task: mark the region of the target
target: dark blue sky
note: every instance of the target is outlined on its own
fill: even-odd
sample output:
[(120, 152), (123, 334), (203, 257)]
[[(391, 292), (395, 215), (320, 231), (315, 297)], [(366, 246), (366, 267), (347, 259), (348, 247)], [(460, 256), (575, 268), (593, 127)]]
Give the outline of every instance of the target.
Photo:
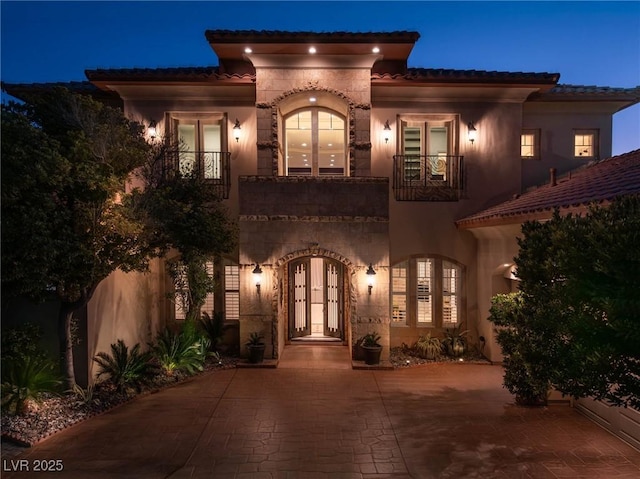
[[(240, 0), (220, 2), (170, 2), (162, 1), (116, 2), (16, 2), (2, 0), (1, 5), (1, 75), (4, 82), (39, 82), (84, 80), (84, 69), (116, 67), (155, 67), (217, 65), (217, 59), (204, 38), (205, 29), (249, 29), (335, 31), (375, 31), (414, 30), (422, 34), (409, 59), (410, 66), (419, 67), (516, 71), (557, 72), (561, 74), (560, 83), (624, 87), (640, 86), (640, 2), (398, 2), (393, 0), (350, 2), (248, 2)], [(640, 147), (640, 104), (614, 116), (614, 155)]]

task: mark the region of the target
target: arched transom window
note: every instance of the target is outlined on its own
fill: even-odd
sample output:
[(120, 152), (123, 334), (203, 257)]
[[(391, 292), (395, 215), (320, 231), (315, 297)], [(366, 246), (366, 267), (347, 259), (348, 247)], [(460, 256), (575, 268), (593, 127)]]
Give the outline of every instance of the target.
[(309, 108), (293, 112), (285, 118), (285, 155), (286, 175), (291, 176), (343, 176), (347, 175), (346, 166), (346, 134), (344, 117), (335, 112), (319, 108)]

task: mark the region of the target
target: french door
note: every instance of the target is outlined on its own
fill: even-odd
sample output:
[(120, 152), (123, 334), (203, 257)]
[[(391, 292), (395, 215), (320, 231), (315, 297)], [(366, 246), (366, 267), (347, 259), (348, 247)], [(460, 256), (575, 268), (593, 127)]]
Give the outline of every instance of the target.
[(289, 338), (300, 338), (304, 337), (317, 338), (325, 337), (344, 338), (343, 299), (343, 267), (341, 263), (325, 258), (312, 257), (299, 259), (291, 262), (289, 268)]

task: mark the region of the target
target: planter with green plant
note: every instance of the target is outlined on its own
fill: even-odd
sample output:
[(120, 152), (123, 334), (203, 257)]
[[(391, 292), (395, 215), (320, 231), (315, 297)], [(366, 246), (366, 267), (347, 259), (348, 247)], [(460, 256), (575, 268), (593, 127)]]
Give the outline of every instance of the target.
[(379, 342), (381, 338), (380, 339), (380, 335), (374, 332), (372, 332), (363, 336), (362, 340), (360, 341), (360, 345), (363, 351), (365, 364), (370, 365), (374, 365), (379, 364), (381, 355), (382, 347)]
[(430, 360), (434, 360), (439, 359), (442, 353), (442, 344), (439, 338), (431, 337), (430, 332), (425, 335), (421, 335), (418, 340), (415, 344), (414, 347), (417, 353), (421, 358)]
[(254, 364), (263, 362), (265, 349), (266, 346), (263, 341), (263, 337), (260, 333), (256, 332), (251, 332), (249, 341), (246, 344), (249, 354), (249, 362)]
[(466, 349), (466, 341), (465, 337), (469, 330), (462, 330), (462, 324), (451, 328), (444, 329), (444, 338), (442, 341), (443, 348), (449, 356), (455, 357), (459, 357), (463, 355)]

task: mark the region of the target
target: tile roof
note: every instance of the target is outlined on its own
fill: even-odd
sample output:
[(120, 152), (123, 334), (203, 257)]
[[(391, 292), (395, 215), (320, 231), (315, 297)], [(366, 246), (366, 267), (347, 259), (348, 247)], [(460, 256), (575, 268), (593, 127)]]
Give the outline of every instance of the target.
[(575, 209), (584, 207), (590, 203), (608, 201), (620, 196), (640, 194), (640, 149), (625, 154), (589, 164), (571, 172), (558, 180), (555, 186), (547, 184), (528, 191), (509, 200), (459, 220), (456, 223), (459, 228), (470, 228), (503, 224), (516, 224), (527, 220), (548, 218), (555, 208), (566, 209)]
[(195, 81), (230, 80), (234, 79), (243, 80), (253, 80), (256, 76), (247, 74), (244, 75), (220, 73), (218, 66), (203, 66), (201, 67), (148, 68), (97, 69), (93, 70), (85, 70), (85, 74), (90, 81), (102, 81), (106, 80), (115, 81), (156, 81), (160, 80), (165, 81)]
[(502, 82), (517, 83), (548, 83), (555, 84), (558, 80), (561, 74), (543, 72), (539, 73), (531, 72), (515, 72), (472, 70), (440, 69), (422, 68), (408, 68), (406, 72), (394, 74), (388, 73), (379, 73), (372, 75), (372, 80), (401, 80), (423, 82), (440, 82), (444, 81), (461, 82), (502, 83)]
[(420, 37), (419, 32), (409, 31), (371, 32), (323, 32), (301, 31), (259, 30), (218, 30), (205, 30), (205, 37), (211, 43), (305, 43), (311, 41), (323, 43), (372, 43), (376, 42), (389, 43), (415, 43)]
[(62, 87), (76, 93), (91, 95), (95, 99), (105, 102), (113, 106), (121, 107), (122, 101), (120, 97), (114, 92), (103, 91), (89, 81), (72, 81), (70, 82), (32, 83), (8, 83), (2, 82), (1, 88), (10, 95), (23, 100), (29, 95), (51, 90), (57, 87)]
[(531, 101), (539, 101), (578, 100), (582, 100), (586, 98), (608, 100), (631, 100), (640, 101), (640, 86), (629, 88), (606, 87), (562, 84), (558, 84), (548, 91), (534, 94), (530, 98)]

